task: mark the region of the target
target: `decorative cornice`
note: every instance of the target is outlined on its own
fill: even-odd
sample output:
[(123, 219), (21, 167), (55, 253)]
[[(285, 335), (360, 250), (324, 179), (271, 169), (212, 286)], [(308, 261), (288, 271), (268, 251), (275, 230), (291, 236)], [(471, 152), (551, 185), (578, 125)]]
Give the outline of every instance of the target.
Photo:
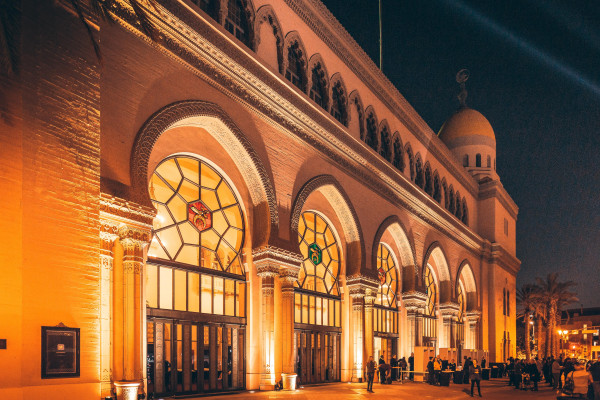
[(486, 260), (490, 263), (496, 264), (500, 266), (507, 271), (513, 275), (516, 276), (520, 269), (521, 261), (511, 254), (499, 243), (491, 243), (489, 249), (485, 254), (488, 256)]
[(493, 197), (497, 199), (516, 221), (519, 209), (516, 204), (507, 192), (499, 180), (493, 180), (480, 184), (478, 199), (483, 200)]
[(402, 298), (404, 307), (409, 313), (414, 313), (421, 312), (425, 308), (427, 300), (427, 294), (422, 292), (416, 291), (410, 291), (402, 294)]
[(476, 323), (479, 319), (481, 316), (481, 311), (477, 310), (473, 310), (471, 311), (467, 311), (465, 314), (466, 318), (469, 322), (470, 323)]
[(458, 304), (456, 303), (450, 302), (446, 302), (448, 303), (443, 303), (439, 304), (439, 307), (440, 313), (445, 320), (448, 319), (454, 319), (458, 316), (460, 312), (460, 308)]
[(280, 269), (298, 270), (304, 258), (299, 254), (270, 245), (266, 245), (252, 250), (252, 258), (255, 266), (264, 266), (269, 265), (278, 270)]
[(351, 298), (365, 298), (365, 301), (371, 301), (371, 298), (376, 296), (380, 283), (377, 279), (361, 274), (357, 274), (346, 278), (346, 286), (348, 289), (349, 294)]

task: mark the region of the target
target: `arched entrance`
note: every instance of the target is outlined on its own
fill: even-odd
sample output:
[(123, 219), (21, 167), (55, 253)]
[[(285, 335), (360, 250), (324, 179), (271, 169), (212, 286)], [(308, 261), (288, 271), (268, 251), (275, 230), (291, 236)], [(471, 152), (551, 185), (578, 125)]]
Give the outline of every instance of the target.
[(296, 358), (296, 371), (301, 383), (331, 382), (340, 380), (341, 366), (340, 360), (341, 344), (341, 299), (339, 285), (341, 262), (341, 255), (338, 236), (331, 223), (321, 213), (310, 210), (302, 213), (298, 225), (298, 238), (300, 250), (303, 260), (295, 286), (295, 306), (294, 319)]
[(170, 156), (160, 162), (150, 177), (149, 189), (150, 197), (158, 212), (153, 225), (153, 236), (148, 253), (145, 288), (146, 308), (148, 392), (155, 396), (180, 395), (241, 389), (245, 387), (246, 279), (241, 253), (246, 235), (246, 221), (239, 196), (228, 178), (209, 162), (199, 157), (178, 154)]

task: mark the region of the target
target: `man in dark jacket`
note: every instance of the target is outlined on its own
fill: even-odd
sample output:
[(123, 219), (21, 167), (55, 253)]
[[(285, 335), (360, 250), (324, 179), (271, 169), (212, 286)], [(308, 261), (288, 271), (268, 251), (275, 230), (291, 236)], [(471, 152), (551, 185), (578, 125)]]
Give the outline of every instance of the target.
[(481, 392), (480, 386), (481, 376), (481, 367), (478, 365), (476, 360), (474, 360), (470, 363), (469, 370), (469, 377), (471, 381), (471, 397), (473, 397), (473, 392), (474, 386), (476, 383), (477, 387), (479, 396), (482, 397)]
[(428, 383), (432, 385), (434, 384), (434, 369), (433, 360), (431, 356), (427, 365), (428, 377)]
[(411, 355), (408, 359), (409, 371), (411, 371), (411, 372), (409, 375), (409, 379), (412, 380), (414, 379), (414, 375), (412, 372), (413, 370), (414, 372), (414, 353), (411, 353)]
[(398, 361), (395, 354), (394, 354), (390, 362), (391, 370), (391, 377), (392, 381), (396, 381), (397, 379), (398, 365)]

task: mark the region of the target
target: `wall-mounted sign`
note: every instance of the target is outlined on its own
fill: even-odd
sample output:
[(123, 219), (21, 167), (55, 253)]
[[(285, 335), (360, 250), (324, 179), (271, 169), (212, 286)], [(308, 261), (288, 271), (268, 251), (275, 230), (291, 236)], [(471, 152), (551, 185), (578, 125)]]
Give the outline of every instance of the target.
[(42, 326), (42, 379), (53, 378), (80, 377), (80, 329), (61, 326), (54, 327)]

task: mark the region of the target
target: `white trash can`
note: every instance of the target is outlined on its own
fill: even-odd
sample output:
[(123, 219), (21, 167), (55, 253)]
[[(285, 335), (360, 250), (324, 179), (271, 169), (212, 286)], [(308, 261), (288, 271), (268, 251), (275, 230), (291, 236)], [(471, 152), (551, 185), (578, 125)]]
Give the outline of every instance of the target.
[(296, 390), (296, 384), (297, 374), (290, 374), (282, 373), (283, 390)]

